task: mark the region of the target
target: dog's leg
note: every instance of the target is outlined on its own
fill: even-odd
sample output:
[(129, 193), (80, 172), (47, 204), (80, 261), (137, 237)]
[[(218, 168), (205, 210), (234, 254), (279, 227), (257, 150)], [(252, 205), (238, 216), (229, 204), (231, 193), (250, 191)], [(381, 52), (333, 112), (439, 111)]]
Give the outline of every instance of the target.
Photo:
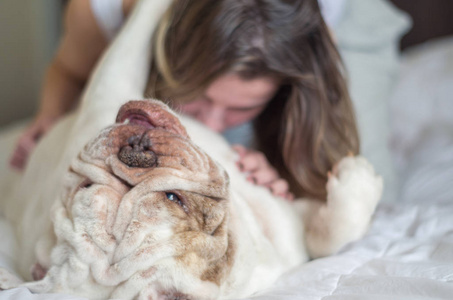
[(77, 112), (77, 117), (70, 131), (71, 144), (66, 146), (64, 161), (70, 161), (81, 150), (73, 145), (84, 145), (100, 130), (115, 121), (115, 117), (121, 105), (132, 99), (142, 99), (148, 78), (150, 59), (152, 35), (161, 17), (172, 1), (168, 0), (141, 0), (137, 4), (127, 22), (113, 43), (99, 61), (82, 96), (81, 105)]
[(348, 156), (342, 159), (330, 174), (326, 188), (328, 194), (326, 203), (322, 203), (314, 201), (304, 201), (299, 205), (303, 215), (305, 227), (305, 233), (307, 248), (311, 257), (314, 258), (333, 254), (346, 244), (362, 237), (366, 231), (377, 204), (381, 196), (383, 187), (382, 178), (376, 175), (371, 164), (367, 162), (365, 158)]
[(149, 66), (151, 47), (152, 35), (160, 19), (172, 1), (168, 0), (141, 0), (137, 4), (127, 22), (113, 43), (102, 57), (97, 66), (92, 76), (82, 99), (83, 104), (82, 109), (90, 113), (94, 110), (99, 110), (99, 105), (104, 108), (106, 107), (115, 106), (115, 115), (121, 105), (130, 100), (135, 98), (142, 99), (148, 78)]

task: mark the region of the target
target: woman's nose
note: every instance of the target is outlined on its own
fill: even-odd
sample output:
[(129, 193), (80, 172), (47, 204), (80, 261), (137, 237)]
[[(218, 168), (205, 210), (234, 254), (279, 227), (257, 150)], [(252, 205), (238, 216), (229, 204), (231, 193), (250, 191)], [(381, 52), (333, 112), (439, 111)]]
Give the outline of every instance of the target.
[(221, 132), (225, 130), (226, 129), (225, 122), (225, 109), (221, 107), (212, 106), (208, 109), (206, 109), (201, 120), (200, 121), (213, 130), (217, 132)]

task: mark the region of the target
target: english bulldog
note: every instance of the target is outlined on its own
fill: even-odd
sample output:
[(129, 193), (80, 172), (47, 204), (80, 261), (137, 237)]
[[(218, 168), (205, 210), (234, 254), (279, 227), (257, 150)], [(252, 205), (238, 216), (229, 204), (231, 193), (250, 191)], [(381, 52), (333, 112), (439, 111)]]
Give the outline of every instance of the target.
[[(61, 193), (51, 210), (52, 229), (39, 240), (36, 247), (37, 260), (31, 272), (36, 281), (24, 283), (3, 270), (0, 279), (1, 289), (24, 285), (36, 293), (53, 292), (74, 294), (94, 299), (228, 299), (248, 296), (271, 285), (280, 275), (311, 257), (325, 256), (339, 250), (343, 245), (361, 237), (365, 232), (382, 191), (382, 180), (363, 157), (347, 157), (340, 161), (331, 173), (327, 186), (328, 197), (325, 203), (303, 199), (291, 202), (275, 197), (266, 189), (249, 183), (235, 165), (235, 153), (221, 137), (191, 119), (179, 117), (159, 100), (130, 101), (120, 108), (115, 124), (104, 129), (88, 143), (72, 162), (64, 175)], [(192, 140), (188, 133), (194, 133)]]
[(166, 0), (139, 0), (122, 31), (104, 55), (89, 81), (77, 111), (60, 122), (42, 139), (30, 158), (26, 171), (15, 185), (12, 195), (3, 195), (0, 209), (14, 225), (19, 243), (16, 270), (20, 278), (0, 269), (0, 288), (5, 289), (22, 285), (37, 293), (48, 292), (72, 293), (94, 299), (118, 298), (125, 299), (226, 299), (245, 297), (270, 286), (282, 273), (312, 258), (328, 255), (337, 251), (345, 244), (359, 238), (365, 233), (382, 191), (382, 180), (363, 157), (345, 157), (334, 168), (326, 185), (328, 196), (325, 202), (301, 199), (291, 202), (275, 197), (266, 189), (249, 183), (235, 165), (236, 154), (223, 138), (190, 118), (177, 115), (161, 102), (156, 100), (133, 101), (125, 104), (126, 99), (142, 99), (146, 85), (153, 32), (159, 19), (172, 1)]

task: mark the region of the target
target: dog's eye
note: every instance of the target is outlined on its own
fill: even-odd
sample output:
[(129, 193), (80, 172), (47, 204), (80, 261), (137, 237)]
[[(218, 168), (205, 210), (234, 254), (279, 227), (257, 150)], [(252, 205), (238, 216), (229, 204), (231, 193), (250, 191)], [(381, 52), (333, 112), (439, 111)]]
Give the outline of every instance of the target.
[(184, 203), (179, 197), (177, 194), (170, 192), (165, 192), (167, 199), (179, 205), (180, 205), (186, 212), (187, 208)]
[(92, 186), (93, 182), (91, 180), (87, 179), (85, 179), (79, 186), (78, 188), (81, 189), (86, 189)]
[(174, 193), (168, 192), (166, 194), (167, 199), (173, 202), (175, 202), (179, 204), (181, 204), (182, 203), (178, 196)]

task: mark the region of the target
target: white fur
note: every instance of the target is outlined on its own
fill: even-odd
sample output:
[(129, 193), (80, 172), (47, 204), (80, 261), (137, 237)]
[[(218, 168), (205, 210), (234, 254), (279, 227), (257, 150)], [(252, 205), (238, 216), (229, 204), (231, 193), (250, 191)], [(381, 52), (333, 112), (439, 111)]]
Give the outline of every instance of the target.
[[(106, 171), (89, 164), (84, 165), (83, 159), (76, 159), (83, 146), (103, 129), (113, 123), (119, 107), (130, 99), (141, 98), (146, 82), (150, 37), (158, 18), (167, 7), (169, 0), (142, 0), (138, 4), (125, 28), (101, 61), (90, 81), (78, 111), (57, 125), (43, 140), (32, 155), (29, 165), (13, 196), (6, 204), (6, 216), (15, 223), (20, 244), (20, 273), (26, 280), (30, 280), (29, 269), (37, 260), (47, 265), (55, 264), (43, 281), (26, 284), (34, 291), (62, 291), (78, 293), (92, 298), (131, 297), (158, 299), (158, 290), (168, 288), (163, 284), (155, 286), (135, 273), (143, 264), (152, 265), (157, 262), (171, 267), (172, 274), (158, 273), (168, 285), (178, 283), (177, 288), (200, 298), (231, 298), (244, 297), (269, 286), (285, 271), (307, 260), (309, 254), (314, 257), (331, 254), (347, 243), (359, 238), (365, 233), (382, 191), (382, 180), (374, 174), (372, 166), (362, 157), (347, 157), (342, 160), (327, 184), (328, 198), (326, 204), (307, 199), (299, 200), (293, 204), (274, 197), (264, 188), (251, 185), (235, 166), (236, 154), (220, 136), (187, 117), (180, 117), (192, 140), (228, 172), (230, 179), (230, 199), (228, 228), (233, 233), (237, 247), (231, 272), (220, 286), (200, 281), (199, 277), (183, 272), (185, 266), (171, 258), (173, 252), (178, 251), (169, 245), (160, 245), (159, 252), (143, 261), (121, 260), (112, 255), (114, 247), (116, 256), (125, 257), (140, 246), (138, 242), (147, 233), (155, 234), (156, 239), (169, 238), (172, 233), (163, 225), (145, 229), (138, 233), (137, 240), (120, 238), (130, 244), (122, 246), (106, 239), (98, 247), (87, 248), (79, 233), (103, 226), (84, 222), (81, 213), (77, 223), (68, 223), (63, 201), (54, 201), (79, 179), (68, 177), (62, 182), (63, 177), (72, 162), (73, 169), (79, 167), (107, 185), (114, 188), (116, 182)], [(96, 203), (84, 203), (84, 197), (74, 199), (73, 207), (88, 211), (83, 207), (92, 207), (92, 213), (99, 211), (102, 205), (111, 205), (112, 209), (125, 214), (134, 207), (124, 200), (98, 199)], [(17, 286), (17, 278), (10, 277), (11, 281), (0, 282), (3, 289)], [(125, 235), (125, 224), (116, 224), (114, 235), (118, 237)], [(190, 187), (194, 184), (189, 181), (178, 181), (179, 188)], [(172, 185), (175, 181), (162, 179), (162, 188), (167, 184)], [(52, 230), (51, 219), (54, 223), (55, 238), (47, 233)], [(111, 263), (113, 259), (121, 262), (112, 269)], [(73, 226), (82, 226), (80, 230)]]

